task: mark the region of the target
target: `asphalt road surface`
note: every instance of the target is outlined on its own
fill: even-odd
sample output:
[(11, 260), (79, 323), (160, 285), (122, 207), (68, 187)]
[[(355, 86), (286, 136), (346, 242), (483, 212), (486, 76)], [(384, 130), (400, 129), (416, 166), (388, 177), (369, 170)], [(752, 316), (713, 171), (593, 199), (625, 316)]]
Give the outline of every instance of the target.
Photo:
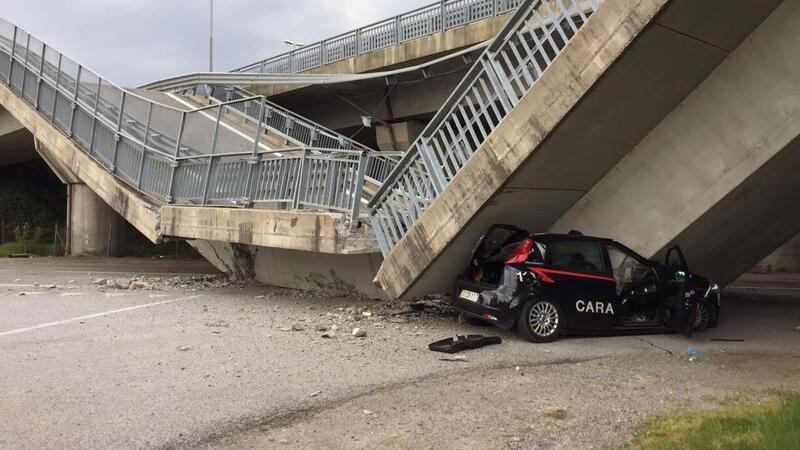
[[(528, 368), (587, 363), (604, 358), (632, 358), (636, 355), (679, 354), (692, 345), (703, 354), (734, 349), (738, 352), (797, 352), (800, 334), (800, 277), (789, 277), (780, 284), (787, 296), (766, 299), (761, 293), (771, 287), (769, 278), (741, 282), (731, 301), (726, 298), (720, 328), (688, 339), (677, 335), (563, 339), (547, 346), (527, 343), (513, 333), (461, 324), (445, 311), (406, 315), (403, 306), (253, 285), (241, 286), (198, 281), (201, 274), (214, 271), (204, 263), (160, 260), (79, 258), (67, 259), (0, 260), (0, 448), (165, 448), (228, 445), (234, 447), (260, 441), (252, 435), (302, 422), (309, 412), (326, 410), (361, 397), (432, 382), (521, 366)], [(443, 355), (427, 351), (427, 343), (459, 333), (499, 334), (504, 344), (465, 353), (468, 362), (442, 361)], [(95, 279), (129, 278), (144, 273), (147, 289), (128, 290), (98, 287)], [(365, 338), (354, 338), (350, 331), (357, 326), (368, 331)], [(280, 444), (303, 446), (304, 440), (288, 438)], [(462, 392), (449, 392), (451, 398), (463, 398)], [(711, 337), (744, 341), (711, 341)]]

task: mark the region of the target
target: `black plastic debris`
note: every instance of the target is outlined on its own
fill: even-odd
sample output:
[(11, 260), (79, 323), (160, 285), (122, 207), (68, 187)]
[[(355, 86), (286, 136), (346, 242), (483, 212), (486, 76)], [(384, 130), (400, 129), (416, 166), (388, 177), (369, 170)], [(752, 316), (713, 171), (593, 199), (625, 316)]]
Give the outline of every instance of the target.
[(475, 349), (489, 345), (493, 345), (502, 343), (502, 339), (498, 336), (466, 335), (460, 335), (453, 338), (449, 338), (437, 341), (429, 344), (429, 349), (433, 351), (452, 354), (465, 350)]

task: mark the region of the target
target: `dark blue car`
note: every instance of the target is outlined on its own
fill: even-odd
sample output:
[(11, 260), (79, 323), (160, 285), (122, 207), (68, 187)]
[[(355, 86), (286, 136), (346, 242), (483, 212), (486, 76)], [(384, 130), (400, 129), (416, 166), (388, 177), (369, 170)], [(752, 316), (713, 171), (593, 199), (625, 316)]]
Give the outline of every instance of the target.
[(561, 234), (532, 234), (511, 225), (494, 225), (480, 240), (465, 271), (457, 280), (452, 299), (454, 307), (468, 317), (485, 321), (504, 329), (516, 326), (525, 337), (534, 342), (550, 342), (562, 335), (643, 334), (678, 332), (686, 335), (715, 326), (719, 317), (721, 296), (719, 287), (714, 283), (689, 271), (682, 251), (676, 245), (667, 252), (665, 265), (646, 259), (625, 246), (609, 239), (584, 236), (579, 233)]

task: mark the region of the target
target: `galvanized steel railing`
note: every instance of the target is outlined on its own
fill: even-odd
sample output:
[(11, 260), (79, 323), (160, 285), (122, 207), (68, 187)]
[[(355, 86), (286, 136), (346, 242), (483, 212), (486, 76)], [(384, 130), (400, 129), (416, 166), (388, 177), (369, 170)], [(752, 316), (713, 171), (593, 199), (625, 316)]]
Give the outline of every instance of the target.
[[(161, 202), (197, 205), (251, 206), (256, 203), (282, 208), (319, 208), (346, 212), (357, 218), (363, 199), (362, 192), (366, 172), (372, 163), (366, 150), (347, 141), (354, 149), (311, 148), (271, 149), (265, 137), (269, 107), (264, 97), (245, 98), (192, 110), (183, 110), (153, 101), (109, 82), (11, 23), (0, 19), (0, 80), (100, 164), (135, 189)], [(255, 119), (249, 125), (231, 124), (230, 117), (243, 111)]]
[[(271, 102), (266, 101), (263, 119), (264, 126), (269, 128), (271, 132), (298, 146), (303, 146), (336, 149), (374, 151), (370, 148), (308, 119)], [(216, 103), (228, 103), (255, 97), (257, 96), (239, 87), (223, 85), (209, 85), (203, 84), (175, 91), (187, 95), (201, 95)], [(236, 108), (239, 114), (247, 121), (254, 123), (258, 120), (260, 112), (258, 108)]]
[(234, 72), (279, 73), (297, 73), (383, 48), (394, 46), (409, 41), (489, 18), (495, 17), (509, 13), (521, 4), (523, 0), (443, 0), (436, 3), (312, 44), (249, 65), (235, 70)]
[[(279, 135), (287, 141), (295, 145), (322, 148), (353, 150), (360, 150), (366, 152), (367, 162), (366, 176), (372, 183), (380, 185), (396, 166), (404, 152), (377, 152), (364, 145), (324, 127), (286, 109), (267, 101), (263, 121), (264, 126), (269, 127), (273, 134)], [(260, 112), (257, 108), (249, 108), (235, 102), (241, 99), (253, 98), (253, 95), (244, 89), (232, 86), (200, 85), (191, 88), (179, 90), (180, 93), (203, 96), (215, 102), (227, 104), (231, 111), (238, 113), (246, 122), (257, 123)]]
[(383, 254), (387, 255), (419, 218), (422, 213), (445, 188), (534, 84), (555, 59), (603, 0), (525, 0), (497, 38), (485, 51), (411, 147), (370, 202), (370, 219)]

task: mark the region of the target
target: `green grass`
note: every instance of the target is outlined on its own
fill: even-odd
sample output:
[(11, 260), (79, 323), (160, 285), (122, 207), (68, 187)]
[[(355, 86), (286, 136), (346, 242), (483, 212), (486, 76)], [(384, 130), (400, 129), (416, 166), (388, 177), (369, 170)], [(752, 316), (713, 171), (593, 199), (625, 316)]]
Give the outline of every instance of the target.
[(649, 450), (751, 450), (781, 450), (800, 449), (800, 394), (790, 394), (770, 402), (759, 404), (739, 405), (719, 410), (671, 415), (652, 419), (645, 423), (630, 444), (622, 448)]
[(37, 244), (25, 245), (18, 243), (11, 243), (7, 243), (0, 245), (0, 258), (6, 258), (10, 254), (19, 254), (26, 253), (35, 256), (53, 256), (53, 244)]

